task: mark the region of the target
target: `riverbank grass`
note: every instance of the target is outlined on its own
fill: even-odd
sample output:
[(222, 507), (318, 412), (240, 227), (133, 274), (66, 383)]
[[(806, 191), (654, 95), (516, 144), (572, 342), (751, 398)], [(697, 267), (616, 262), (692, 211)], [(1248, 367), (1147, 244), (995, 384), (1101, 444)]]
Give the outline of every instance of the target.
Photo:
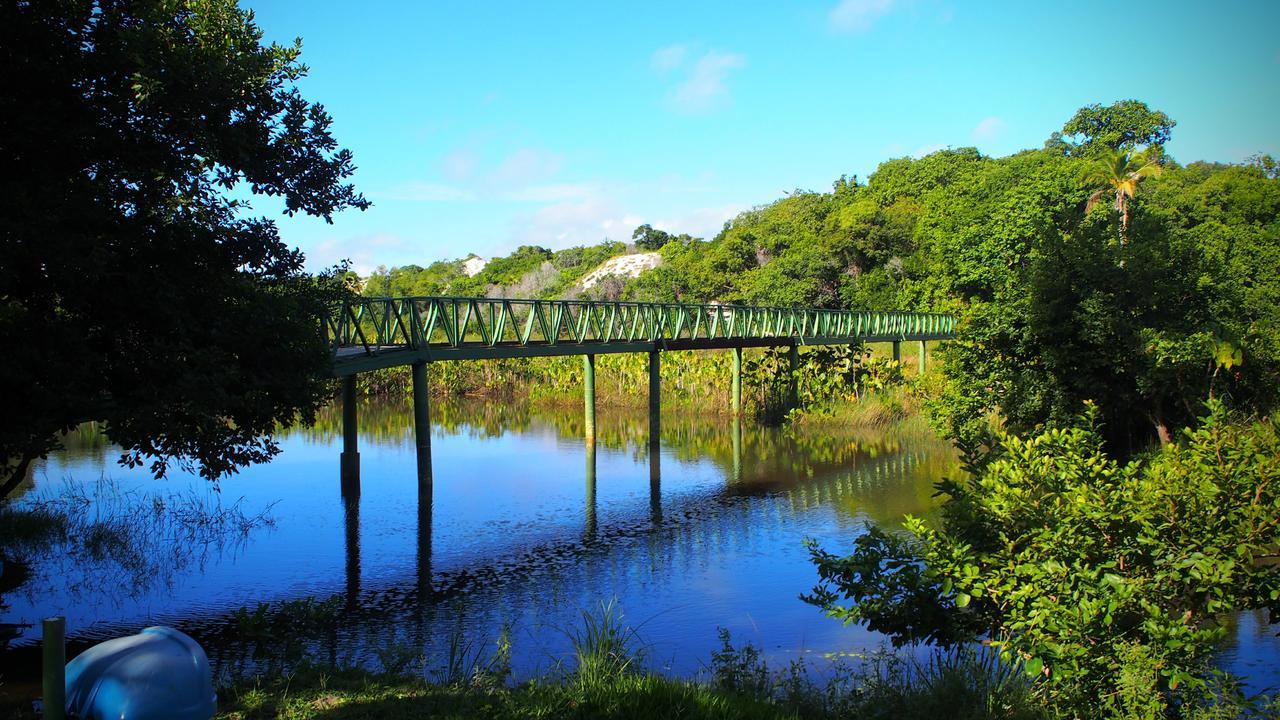
[(308, 669), (292, 675), (224, 691), (223, 710), (217, 717), (226, 720), (343, 720), (368, 717), (389, 720), (428, 718), (633, 718), (744, 719), (798, 717), (766, 702), (716, 691), (707, 686), (644, 674), (622, 675), (590, 682), (528, 683), (516, 687), (480, 690), (460, 685), (433, 685), (421, 680), (378, 675), (352, 670), (329, 673)]

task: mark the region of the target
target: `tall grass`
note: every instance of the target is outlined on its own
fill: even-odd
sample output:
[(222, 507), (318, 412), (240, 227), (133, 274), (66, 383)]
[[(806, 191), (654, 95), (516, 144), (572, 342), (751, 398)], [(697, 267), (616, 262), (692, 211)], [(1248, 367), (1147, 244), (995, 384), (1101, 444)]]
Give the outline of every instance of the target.
[[(793, 410), (790, 388), (794, 379), (800, 406), (815, 413), (835, 404), (855, 402), (870, 394), (902, 384), (908, 375), (904, 364), (874, 355), (866, 346), (802, 347), (794, 377), (787, 349), (745, 349), (743, 368), (743, 398), (748, 412), (767, 422), (778, 424)], [(562, 357), (433, 362), (429, 369), (429, 387), (435, 396), (524, 397), (548, 403), (579, 402), (584, 375), (582, 357)], [(732, 365), (731, 350), (666, 352), (662, 353), (661, 376), (664, 405), (696, 405), (700, 410), (729, 414)], [(642, 405), (646, 402), (649, 378), (648, 358), (646, 353), (605, 354), (596, 358), (596, 397), (598, 405)], [(411, 389), (409, 368), (393, 368), (358, 375), (359, 388), (367, 395), (407, 395)]]
[(580, 628), (570, 632), (570, 640), (573, 648), (576, 665), (572, 678), (578, 684), (585, 687), (599, 687), (637, 671), (641, 658), (637, 648), (635, 629), (622, 625), (622, 614), (616, 600), (602, 602), (595, 611), (581, 611), (582, 624)]

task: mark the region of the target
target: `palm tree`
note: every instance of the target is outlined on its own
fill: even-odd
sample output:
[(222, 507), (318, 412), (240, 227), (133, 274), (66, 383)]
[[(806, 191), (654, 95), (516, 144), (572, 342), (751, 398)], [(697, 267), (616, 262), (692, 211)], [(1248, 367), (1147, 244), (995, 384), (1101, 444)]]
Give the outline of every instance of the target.
[(1149, 155), (1148, 150), (1133, 152), (1121, 150), (1114, 150), (1098, 159), (1095, 165), (1086, 176), (1085, 180), (1088, 184), (1102, 186), (1090, 195), (1086, 207), (1086, 212), (1090, 211), (1102, 198), (1110, 193), (1114, 193), (1114, 208), (1121, 215), (1120, 235), (1121, 245), (1127, 241), (1126, 231), (1129, 218), (1129, 200), (1134, 197), (1141, 180), (1147, 177), (1159, 176), (1163, 171), (1163, 167)]

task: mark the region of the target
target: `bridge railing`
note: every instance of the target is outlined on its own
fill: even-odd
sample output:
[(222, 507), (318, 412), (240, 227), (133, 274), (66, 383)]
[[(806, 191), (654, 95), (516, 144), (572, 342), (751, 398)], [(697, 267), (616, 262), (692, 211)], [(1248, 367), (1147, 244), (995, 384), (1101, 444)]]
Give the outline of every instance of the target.
[(341, 348), (363, 348), (367, 354), (389, 349), (516, 347), (600, 343), (630, 343), (672, 341), (722, 341), (785, 338), (847, 339), (851, 342), (867, 339), (902, 339), (951, 337), (956, 320), (952, 315), (909, 312), (859, 312), (839, 310), (767, 307), (720, 304), (674, 304), (573, 300), (500, 299), (432, 296), (354, 298), (332, 308), (323, 319), (324, 330), (334, 354)]

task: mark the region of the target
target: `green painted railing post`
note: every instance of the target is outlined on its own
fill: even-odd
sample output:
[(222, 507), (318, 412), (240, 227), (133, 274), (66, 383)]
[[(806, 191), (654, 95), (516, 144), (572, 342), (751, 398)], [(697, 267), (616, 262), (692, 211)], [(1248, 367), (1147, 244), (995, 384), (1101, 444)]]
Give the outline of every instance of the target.
[(432, 487), (431, 451), (431, 432), (429, 390), (427, 375), (427, 367), (425, 361), (412, 364), (412, 380), (414, 424), (417, 459), (417, 476), (420, 489)]
[(734, 417), (740, 416), (742, 411), (742, 372), (743, 348), (733, 348), (732, 375), (731, 398), (732, 396), (732, 413)]
[(42, 693), (43, 717), (49, 720), (65, 720), (65, 618), (60, 616), (44, 618), (42, 625), (42, 668), (43, 672)]
[(788, 397), (789, 409), (794, 409), (799, 407), (798, 383), (799, 363), (799, 352), (798, 345), (792, 344), (789, 348), (789, 358)]
[(342, 410), (343, 424), (343, 450), (341, 454), (340, 467), (342, 495), (359, 494), (360, 468), (358, 446), (358, 430), (356, 377), (354, 374), (343, 377), (343, 402)]
[(652, 449), (660, 445), (661, 425), (660, 409), (661, 401), (661, 352), (654, 350), (649, 352), (649, 443)]
[(895, 339), (892, 343), (892, 357), (893, 361), (897, 362), (901, 362), (901, 341)]
[(596, 436), (595, 430), (596, 420), (595, 387), (595, 355), (588, 354), (583, 357), (584, 377), (584, 401), (585, 437), (588, 443), (593, 444)]
[(925, 374), (927, 366), (927, 354), (926, 341), (923, 340), (919, 341), (918, 362), (918, 370), (921, 375)]

